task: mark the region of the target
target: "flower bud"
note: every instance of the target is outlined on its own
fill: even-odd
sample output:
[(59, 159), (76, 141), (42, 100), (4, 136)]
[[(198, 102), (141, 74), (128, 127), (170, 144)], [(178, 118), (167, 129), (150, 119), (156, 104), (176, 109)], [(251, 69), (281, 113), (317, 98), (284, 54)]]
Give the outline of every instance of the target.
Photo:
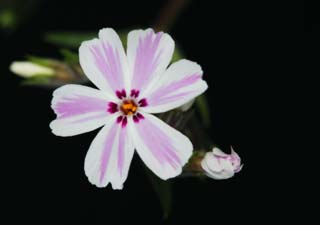
[(235, 173), (239, 173), (243, 166), (243, 163), (241, 166), (241, 160), (238, 154), (231, 148), (232, 151), (231, 154), (227, 154), (223, 152), (219, 149), (215, 147), (216, 148), (213, 148), (212, 152), (207, 152), (201, 163), (202, 168), (205, 172), (208, 177), (215, 179), (227, 179), (233, 177)]
[(10, 71), (22, 77), (27, 78), (33, 77), (36, 76), (53, 76), (55, 72), (52, 68), (47, 67), (30, 62), (26, 61), (20, 61), (22, 62), (14, 61), (10, 66)]

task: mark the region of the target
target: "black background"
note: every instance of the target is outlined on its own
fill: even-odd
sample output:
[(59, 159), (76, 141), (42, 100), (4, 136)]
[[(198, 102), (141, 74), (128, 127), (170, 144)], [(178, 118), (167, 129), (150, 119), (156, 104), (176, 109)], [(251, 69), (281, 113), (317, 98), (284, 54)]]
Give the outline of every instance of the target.
[(274, 48), (272, 41), (276, 34), (263, 5), (247, 4), (241, 1), (236, 2), (222, 1), (191, 1), (182, 13), (170, 31), (173, 38), (183, 49), (188, 59), (198, 62), (204, 70), (204, 78), (209, 84), (208, 94), (213, 122), (209, 135), (226, 152), (231, 144), (241, 157), (245, 165), (243, 171), (230, 180), (223, 181), (188, 179), (173, 179), (174, 189), (173, 211), (168, 220), (164, 221), (159, 203), (144, 172), (141, 160), (135, 154), (128, 178), (122, 191), (113, 191), (110, 186), (100, 190), (88, 182), (83, 170), (83, 165), (86, 152), (97, 131), (69, 138), (56, 137), (51, 132), (48, 125), (55, 117), (50, 107), (51, 91), (45, 89), (19, 86), (21, 79), (8, 72), (8, 67), (13, 60), (22, 60), (28, 54), (53, 57), (59, 57), (57, 48), (43, 41), (43, 34), (49, 30), (97, 31), (103, 27), (112, 27), (116, 30), (131, 27), (140, 27), (144, 28), (152, 26), (160, 10), (168, 1), (105, 1), (47, 0), (41, 2), (37, 10), (15, 33), (1, 35), (1, 89), (3, 129), (6, 133), (2, 150), (3, 181), (4, 192), (10, 200), (6, 203), (6, 208), (13, 212), (11, 219), (20, 219), (45, 224), (52, 222), (59, 224), (114, 224), (143, 223), (154, 224), (161, 223), (178, 224), (184, 222), (201, 224), (206, 221), (213, 224), (254, 220), (252, 215), (265, 214), (265, 194), (274, 187), (266, 188), (260, 182), (262, 165), (256, 155), (263, 143), (256, 144), (256, 140), (262, 135), (255, 129), (265, 122), (265, 117), (256, 115), (260, 105), (265, 99), (256, 95), (268, 76), (273, 60), (269, 58), (270, 49)]

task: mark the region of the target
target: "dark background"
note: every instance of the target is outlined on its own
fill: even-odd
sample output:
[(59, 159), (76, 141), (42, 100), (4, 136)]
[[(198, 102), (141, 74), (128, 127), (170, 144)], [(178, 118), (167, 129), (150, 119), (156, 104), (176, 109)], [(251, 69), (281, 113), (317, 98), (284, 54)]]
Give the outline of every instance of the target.
[(127, 180), (122, 191), (113, 191), (110, 186), (100, 190), (88, 182), (83, 170), (83, 165), (86, 152), (97, 131), (69, 138), (57, 137), (50, 133), (49, 122), (56, 117), (50, 107), (51, 91), (39, 88), (23, 87), (18, 83), (22, 81), (7, 70), (13, 60), (22, 60), (28, 54), (53, 57), (59, 57), (58, 48), (43, 41), (43, 35), (46, 31), (63, 30), (75, 31), (98, 30), (104, 27), (112, 27), (116, 30), (131, 27), (147, 28), (153, 25), (160, 11), (169, 1), (110, 1), (92, 0), (88, 1), (64, 0), (42, 0), (29, 18), (25, 21), (13, 32), (2, 32), (1, 37), (1, 64), (0, 71), (3, 121), (2, 128), (7, 133), (3, 138), (2, 157), (4, 194), (10, 199), (5, 205), (12, 213), (11, 220), (21, 219), (34, 222), (64, 224), (114, 224), (143, 223), (154, 224), (161, 223), (178, 224), (184, 222), (201, 224), (206, 221), (211, 224), (234, 222), (239, 223), (254, 220), (252, 215), (264, 214), (266, 190), (259, 181), (260, 172), (263, 166), (259, 164), (260, 158), (256, 157), (257, 152), (261, 151), (255, 141), (261, 134), (255, 128), (261, 125), (265, 118), (256, 114), (264, 98), (253, 97), (266, 79), (271, 62), (266, 53), (271, 46), (272, 30), (263, 5), (247, 4), (243, 2), (190, 1), (169, 32), (184, 51), (188, 59), (198, 62), (204, 70), (204, 79), (210, 84), (207, 93), (210, 102), (212, 121), (212, 128), (208, 133), (217, 144), (226, 152), (231, 144), (241, 157), (245, 165), (242, 171), (233, 178), (224, 181), (189, 179), (173, 179), (173, 212), (167, 221), (163, 221), (160, 205), (146, 176), (140, 159), (135, 155)]

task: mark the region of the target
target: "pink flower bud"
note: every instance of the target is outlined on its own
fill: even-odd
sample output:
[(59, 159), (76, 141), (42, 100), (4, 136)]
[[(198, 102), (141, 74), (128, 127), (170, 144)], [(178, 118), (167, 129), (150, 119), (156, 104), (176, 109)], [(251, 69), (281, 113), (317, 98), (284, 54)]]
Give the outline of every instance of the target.
[(207, 152), (204, 158), (201, 163), (201, 165), (207, 176), (214, 179), (227, 179), (233, 177), (235, 173), (239, 173), (243, 166), (243, 163), (241, 166), (241, 160), (238, 154), (231, 148), (232, 151), (231, 154), (227, 154), (223, 152), (219, 149), (215, 147), (216, 148), (213, 148), (212, 152)]

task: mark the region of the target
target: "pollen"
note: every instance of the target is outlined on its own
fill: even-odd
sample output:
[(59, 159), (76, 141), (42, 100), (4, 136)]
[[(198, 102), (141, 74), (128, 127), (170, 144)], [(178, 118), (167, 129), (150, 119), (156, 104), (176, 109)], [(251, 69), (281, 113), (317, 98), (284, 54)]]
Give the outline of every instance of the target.
[(138, 107), (137, 107), (136, 103), (132, 100), (124, 100), (120, 108), (122, 112), (126, 115), (132, 115), (136, 113)]

